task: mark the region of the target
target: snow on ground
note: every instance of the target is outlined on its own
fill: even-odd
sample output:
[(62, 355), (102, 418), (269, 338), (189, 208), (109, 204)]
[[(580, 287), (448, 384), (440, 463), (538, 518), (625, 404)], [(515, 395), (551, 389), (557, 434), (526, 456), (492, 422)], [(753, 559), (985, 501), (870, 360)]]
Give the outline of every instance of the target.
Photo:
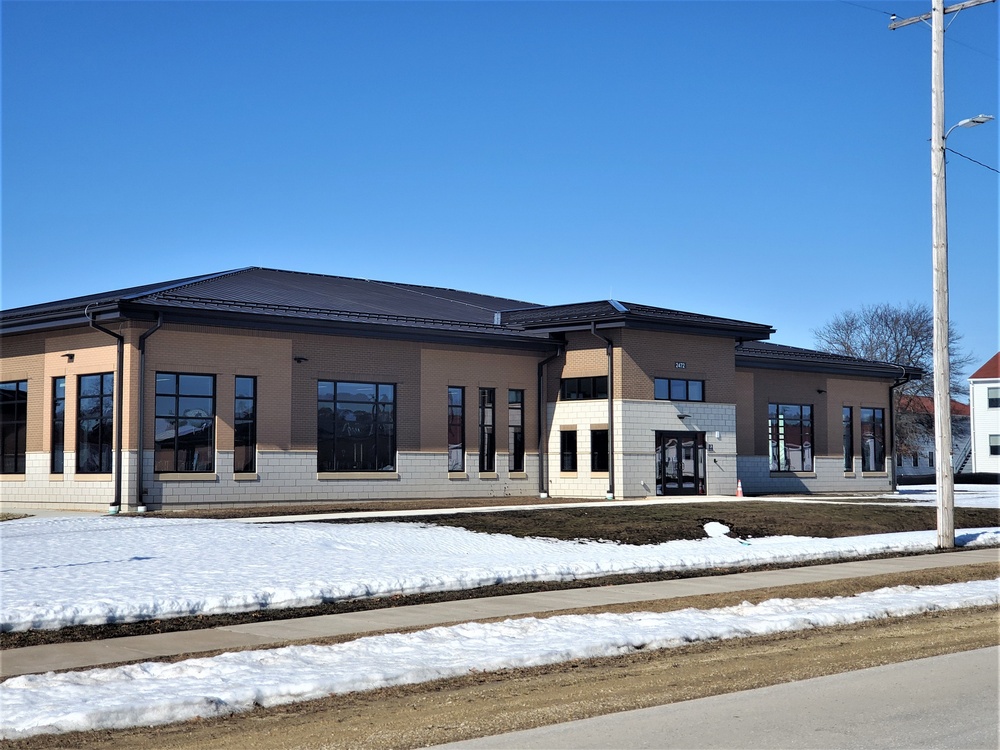
[[(53, 629), (65, 626), (315, 605), (330, 600), (464, 589), (508, 582), (567, 580), (612, 574), (742, 567), (757, 564), (850, 559), (874, 554), (931, 551), (935, 546), (935, 531), (828, 539), (785, 536), (753, 539), (748, 545), (727, 537), (639, 546), (590, 541), (564, 541), (474, 533), (463, 529), (409, 523), (252, 525), (231, 521), (160, 519), (136, 517), (26, 518), (0, 524), (1, 574), (0, 630)], [(1000, 545), (1000, 528), (958, 531), (955, 543), (960, 546)]]
[[(994, 484), (956, 484), (954, 488), (954, 507), (979, 508), (1000, 508), (1000, 485)], [(922, 505), (935, 505), (937, 500), (936, 485), (932, 484), (900, 486), (891, 497), (901, 499), (909, 504)]]
[(725, 639), (844, 624), (963, 607), (996, 605), (1000, 600), (1000, 579), (938, 586), (887, 588), (850, 597), (783, 599), (710, 610), (688, 609), (666, 613), (601, 614), (519, 619), (490, 624), (470, 623), (412, 633), (367, 637), (332, 646), (299, 646), (234, 653), (173, 663), (144, 663), (115, 668), (14, 677), (0, 684), (0, 737), (10, 739), (37, 734), (158, 724), (226, 714), (355, 691), (427, 681), (479, 671), (491, 671), (627, 653), (634, 650), (671, 648), (697, 641)]

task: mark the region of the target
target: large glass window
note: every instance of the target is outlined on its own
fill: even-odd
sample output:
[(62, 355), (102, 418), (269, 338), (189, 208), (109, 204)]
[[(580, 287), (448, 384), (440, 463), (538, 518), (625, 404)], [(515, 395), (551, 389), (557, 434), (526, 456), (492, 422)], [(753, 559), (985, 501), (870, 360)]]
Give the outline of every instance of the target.
[(25, 474), (27, 411), (27, 380), (0, 382), (0, 474)]
[(813, 471), (813, 426), (811, 405), (769, 404), (770, 470), (779, 472), (788, 471)]
[(317, 443), (318, 471), (323, 472), (366, 471), (395, 471), (396, 435), (395, 384), (318, 381), (318, 428)]
[(878, 408), (863, 408), (861, 410), (862, 470), (866, 472), (880, 472), (885, 471), (885, 436), (884, 409)]
[(449, 386), (448, 391), (447, 435), (448, 439), (448, 472), (463, 472), (465, 468), (465, 434), (464, 411), (464, 388)]
[(76, 448), (76, 473), (86, 474), (93, 473), (111, 473), (113, 466), (113, 425), (114, 409), (113, 405), (114, 377), (112, 372), (99, 374), (79, 376), (78, 383), (77, 437)]
[(608, 376), (595, 376), (593, 377), (567, 378), (561, 379), (561, 399), (568, 400), (608, 399)]
[(577, 431), (564, 430), (560, 432), (560, 472), (577, 472)]
[(842, 407), (843, 436), (843, 447), (844, 471), (854, 471), (854, 455), (853, 432), (853, 407)]
[(234, 473), (247, 473), (256, 471), (257, 418), (257, 386), (255, 377), (243, 376), (235, 376), (234, 424)]
[(214, 472), (215, 375), (168, 373), (157, 372), (156, 377), (155, 430), (154, 472)]
[(495, 456), (496, 452), (495, 429), (495, 388), (479, 388), (479, 472), (495, 472)]
[(660, 400), (685, 401), (704, 401), (704, 381), (698, 380), (654, 378), (654, 398)]
[(524, 472), (525, 447), (524, 436), (524, 390), (512, 389), (508, 392), (508, 416), (509, 438), (508, 444), (509, 462), (508, 470), (512, 472)]
[(591, 430), (591, 472), (609, 472), (609, 431), (606, 429), (598, 429), (596, 430)]
[(55, 377), (52, 382), (52, 413), (50, 459), (50, 470), (52, 474), (64, 474), (65, 426), (65, 377)]
[(987, 390), (987, 396), (988, 408), (1000, 408), (1000, 387), (989, 387)]

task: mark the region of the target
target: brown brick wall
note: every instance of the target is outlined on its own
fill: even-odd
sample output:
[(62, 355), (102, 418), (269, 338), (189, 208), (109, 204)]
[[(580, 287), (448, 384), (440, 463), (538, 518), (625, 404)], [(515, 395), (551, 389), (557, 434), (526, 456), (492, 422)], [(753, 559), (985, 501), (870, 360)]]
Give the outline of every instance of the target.
[[(737, 372), (741, 387), (752, 394), (752, 400), (744, 396), (737, 403), (737, 450), (742, 455), (768, 455), (767, 414), (770, 403), (808, 404), (813, 406), (814, 456), (836, 456), (842, 454), (842, 406), (854, 407), (855, 437), (860, 424), (859, 410), (862, 406), (886, 409), (887, 424), (889, 416), (889, 382), (870, 378), (845, 379), (817, 373), (742, 368)], [(891, 445), (891, 435), (886, 435), (887, 445)]]
[[(735, 369), (734, 342), (732, 338), (703, 336), (626, 329), (622, 332), (624, 337), (625, 355), (622, 365), (622, 394), (625, 399), (653, 400), (654, 394), (653, 378), (676, 378), (705, 381), (705, 401), (711, 403), (735, 403), (737, 396)], [(675, 367), (678, 362), (686, 363), (683, 369)]]

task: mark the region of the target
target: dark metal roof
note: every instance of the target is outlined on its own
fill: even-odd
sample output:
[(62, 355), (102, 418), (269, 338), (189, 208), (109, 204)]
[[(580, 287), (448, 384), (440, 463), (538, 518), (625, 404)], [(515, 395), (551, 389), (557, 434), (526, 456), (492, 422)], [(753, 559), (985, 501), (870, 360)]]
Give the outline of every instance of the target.
[(918, 368), (893, 363), (872, 361), (848, 356), (765, 342), (756, 341), (741, 344), (736, 347), (736, 367), (791, 370), (862, 375), (874, 377), (912, 380), (922, 378), (924, 372)]
[(731, 336), (735, 338), (753, 340), (767, 338), (775, 330), (768, 325), (649, 306), (635, 303), (607, 300), (600, 301), (506, 311), (501, 314), (501, 322), (507, 325), (516, 325), (528, 330), (550, 331), (571, 330), (593, 322), (625, 326)]

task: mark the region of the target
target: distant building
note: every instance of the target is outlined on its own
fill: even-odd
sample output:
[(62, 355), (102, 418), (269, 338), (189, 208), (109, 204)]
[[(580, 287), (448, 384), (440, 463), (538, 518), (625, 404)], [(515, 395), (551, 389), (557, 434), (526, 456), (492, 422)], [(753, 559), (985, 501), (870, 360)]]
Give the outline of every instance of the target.
[(418, 498), (540, 496), (620, 499), (661, 495), (735, 495), (739, 479), (746, 493), (870, 492), (892, 490), (893, 389), (921, 373), (916, 369), (768, 343), (771, 326), (612, 300), (549, 306), (448, 289), (249, 267), (0, 312), (0, 483), (4, 507), (163, 509)]
[(972, 471), (976, 473), (1000, 473), (1000, 353), (997, 353), (970, 376), (971, 446)]
[[(897, 449), (895, 457), (897, 475), (901, 477), (931, 475), (935, 473), (937, 460), (935, 453), (934, 426), (934, 402), (932, 397), (904, 395), (900, 397), (897, 421), (908, 420), (916, 427), (912, 432), (921, 436), (908, 451)], [(953, 448), (953, 468), (955, 473), (972, 472), (970, 457), (970, 405), (951, 399), (951, 417)]]

